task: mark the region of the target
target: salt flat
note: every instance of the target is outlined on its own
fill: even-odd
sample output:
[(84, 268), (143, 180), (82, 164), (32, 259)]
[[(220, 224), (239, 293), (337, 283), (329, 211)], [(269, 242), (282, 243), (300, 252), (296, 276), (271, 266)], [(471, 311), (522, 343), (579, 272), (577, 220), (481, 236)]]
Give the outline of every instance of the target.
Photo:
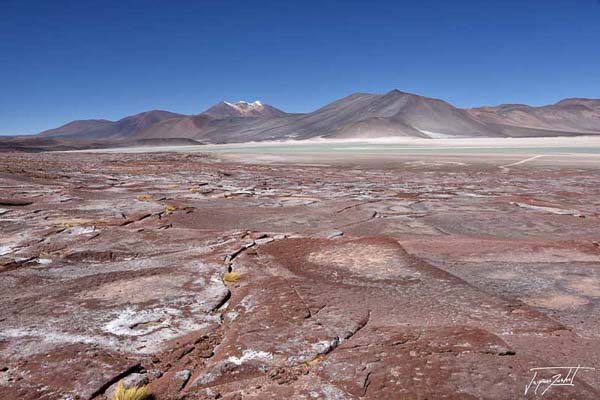
[(472, 154), (476, 153), (487, 154), (600, 154), (600, 136), (579, 136), (577, 137), (518, 138), (468, 138), (434, 139), (401, 138), (361, 139), (322, 139), (297, 141), (257, 142), (234, 144), (187, 146), (156, 146), (111, 148), (99, 150), (80, 150), (80, 152), (109, 152), (126, 153), (149, 152), (195, 152), (228, 153), (283, 154), (294, 153), (359, 153), (439, 154)]

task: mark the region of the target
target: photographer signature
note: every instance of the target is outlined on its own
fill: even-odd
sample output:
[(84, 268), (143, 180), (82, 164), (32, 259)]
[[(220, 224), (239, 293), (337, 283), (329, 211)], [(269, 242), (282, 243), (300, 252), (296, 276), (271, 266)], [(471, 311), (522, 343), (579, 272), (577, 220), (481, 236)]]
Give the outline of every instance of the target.
[(553, 387), (568, 386), (575, 386), (574, 379), (579, 371), (595, 371), (595, 368), (578, 366), (574, 367), (545, 367), (531, 368), (530, 371), (533, 372), (533, 376), (530, 382), (525, 387), (525, 396), (533, 389), (534, 394), (538, 396), (538, 392), (542, 396)]

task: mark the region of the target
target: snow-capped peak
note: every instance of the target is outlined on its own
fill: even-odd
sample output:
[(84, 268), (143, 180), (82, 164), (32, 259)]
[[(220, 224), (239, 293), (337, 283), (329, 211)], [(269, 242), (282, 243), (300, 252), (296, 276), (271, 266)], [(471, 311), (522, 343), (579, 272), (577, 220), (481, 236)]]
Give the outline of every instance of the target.
[(231, 103), (226, 101), (224, 103), (232, 107), (261, 107), (264, 105), (259, 101), (257, 100), (253, 102), (241, 101), (239, 101), (235, 103)]
[(263, 110), (264, 106), (260, 101), (257, 100), (253, 102), (239, 101), (235, 103), (231, 103), (226, 101), (224, 103), (240, 112), (243, 115), (251, 114), (259, 111)]
[(234, 103), (226, 101), (222, 101), (204, 112), (210, 115), (218, 117), (263, 117), (267, 116), (274, 117), (285, 115), (285, 113), (259, 101), (258, 99), (252, 102), (242, 101), (238, 101)]

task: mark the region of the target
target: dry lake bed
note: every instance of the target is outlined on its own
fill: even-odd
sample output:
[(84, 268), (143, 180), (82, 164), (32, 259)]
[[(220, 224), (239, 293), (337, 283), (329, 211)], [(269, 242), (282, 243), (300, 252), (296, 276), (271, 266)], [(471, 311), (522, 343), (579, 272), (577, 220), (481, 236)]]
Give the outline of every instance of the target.
[(162, 149), (112, 150), (72, 153), (0, 153), (0, 399), (109, 399), (119, 379), (130, 385), (147, 384), (156, 399), (437, 399), (600, 398), (600, 146), (571, 140), (544, 142), (504, 146), (456, 145), (432, 150), (429, 145), (343, 143), (282, 148), (263, 145), (213, 146), (167, 152)]

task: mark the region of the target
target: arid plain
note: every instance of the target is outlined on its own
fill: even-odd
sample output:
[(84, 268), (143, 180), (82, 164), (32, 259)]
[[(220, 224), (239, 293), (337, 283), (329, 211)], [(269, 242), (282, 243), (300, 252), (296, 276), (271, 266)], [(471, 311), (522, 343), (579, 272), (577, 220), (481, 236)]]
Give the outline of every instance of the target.
[[(318, 154), (291, 154), (284, 157), (251, 153), (1, 153), (0, 158), (0, 399), (109, 399), (117, 382), (148, 385), (156, 399), (513, 399), (542, 398), (599, 399), (600, 391), (600, 155), (596, 154), (552, 154), (539, 157), (526, 151), (518, 154)], [(549, 377), (543, 367), (577, 367), (570, 385), (552, 386), (534, 380)]]

